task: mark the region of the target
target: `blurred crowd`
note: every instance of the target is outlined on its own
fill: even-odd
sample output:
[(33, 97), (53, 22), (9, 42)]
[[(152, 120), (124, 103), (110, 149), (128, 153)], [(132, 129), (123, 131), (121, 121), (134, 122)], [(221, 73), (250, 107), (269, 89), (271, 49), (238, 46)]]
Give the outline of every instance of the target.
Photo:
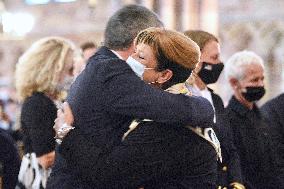
[[(252, 51), (243, 50), (235, 53), (223, 63), (221, 59), (221, 43), (217, 37), (207, 31), (191, 30), (180, 32), (163, 28), (163, 24), (155, 13), (142, 6), (136, 5), (128, 5), (118, 10), (109, 20), (105, 29), (103, 45), (99, 47), (95, 42), (89, 41), (80, 46), (68, 39), (56, 36), (45, 37), (33, 43), (17, 61), (15, 76), (15, 88), (2, 87), (0, 91), (0, 188), (33, 189), (47, 188), (52, 189), (130, 188), (209, 189), (284, 189), (284, 93), (268, 101), (260, 107), (256, 103), (265, 95), (265, 63), (261, 57)], [(226, 108), (220, 96), (209, 86), (217, 82), (222, 71), (233, 94)]]

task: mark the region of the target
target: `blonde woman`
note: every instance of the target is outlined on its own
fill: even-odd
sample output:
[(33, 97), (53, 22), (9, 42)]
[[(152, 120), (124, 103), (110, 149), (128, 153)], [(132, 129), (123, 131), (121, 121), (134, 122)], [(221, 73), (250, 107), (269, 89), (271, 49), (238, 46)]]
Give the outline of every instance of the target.
[[(55, 134), (53, 130), (54, 121), (56, 117), (57, 111), (56, 103), (62, 100), (62, 93), (71, 82), (73, 80), (72, 75), (73, 61), (74, 57), (77, 53), (75, 46), (71, 41), (60, 37), (47, 37), (35, 42), (20, 58), (16, 68), (16, 88), (19, 99), (22, 103), (21, 117), (20, 120), (24, 135), (24, 141), (25, 155), (23, 158), (19, 176), (20, 185), (24, 185), (27, 188), (45, 188), (46, 180), (49, 174), (49, 168), (54, 164), (55, 150), (55, 143), (54, 138)], [(34, 178), (27, 178), (29, 177), (34, 177), (28, 174), (28, 167), (30, 163), (34, 169), (35, 174)]]
[[(216, 145), (210, 140), (207, 140), (206, 133), (208, 129), (202, 125), (199, 127), (193, 127), (180, 124), (178, 119), (175, 124), (167, 123), (160, 123), (147, 119), (137, 119), (132, 122), (128, 130), (123, 137), (121, 146), (113, 150), (112, 155), (107, 161), (111, 165), (121, 172), (117, 175), (113, 175), (113, 179), (117, 179), (123, 185), (127, 185), (131, 188), (139, 187), (150, 188), (207, 189), (215, 189), (217, 157), (215, 149)], [(143, 80), (153, 86), (177, 95), (187, 95), (191, 96), (191, 91), (187, 90), (184, 83), (190, 75), (193, 80), (192, 71), (198, 72), (199, 68), (200, 53), (198, 45), (193, 41), (181, 33), (171, 30), (156, 28), (148, 28), (138, 34), (135, 40), (136, 50), (126, 62), (131, 66), (134, 64), (143, 64), (146, 68), (143, 74)]]

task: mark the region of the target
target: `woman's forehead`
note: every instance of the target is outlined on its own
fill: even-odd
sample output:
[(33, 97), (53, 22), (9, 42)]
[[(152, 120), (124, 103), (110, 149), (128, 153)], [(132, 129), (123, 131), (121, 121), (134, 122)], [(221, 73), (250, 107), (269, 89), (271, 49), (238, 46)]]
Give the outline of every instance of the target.
[(140, 52), (153, 52), (152, 47), (150, 45), (143, 43), (138, 44), (136, 46), (136, 50)]

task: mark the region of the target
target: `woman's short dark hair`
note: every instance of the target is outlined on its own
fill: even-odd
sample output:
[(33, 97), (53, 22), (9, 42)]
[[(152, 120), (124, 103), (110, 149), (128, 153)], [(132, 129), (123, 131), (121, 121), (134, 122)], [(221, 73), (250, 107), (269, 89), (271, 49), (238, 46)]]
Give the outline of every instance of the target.
[(157, 71), (161, 71), (163, 70), (170, 69), (173, 73), (173, 77), (166, 83), (165, 83), (163, 87), (164, 89), (176, 83), (185, 82), (190, 75), (191, 71), (193, 70), (200, 59), (200, 51), (198, 45), (188, 37), (181, 33), (176, 31), (159, 28), (149, 28), (140, 32), (135, 40), (135, 45), (142, 43), (148, 45), (152, 48), (155, 55), (157, 59)]

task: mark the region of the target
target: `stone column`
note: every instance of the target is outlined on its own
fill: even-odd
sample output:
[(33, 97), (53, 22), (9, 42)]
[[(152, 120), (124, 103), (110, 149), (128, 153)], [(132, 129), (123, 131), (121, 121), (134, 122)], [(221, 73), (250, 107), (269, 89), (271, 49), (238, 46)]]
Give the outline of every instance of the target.
[(161, 19), (163, 22), (166, 28), (171, 29), (175, 29), (175, 7), (175, 0), (159, 0), (160, 13)]
[(201, 6), (200, 23), (200, 29), (207, 31), (216, 35), (217, 33), (218, 35), (218, 0), (202, 0)]
[(182, 26), (182, 31), (188, 30), (191, 29), (198, 29), (199, 27), (200, 4), (199, 1), (195, 0), (182, 0), (182, 14), (181, 18)]

